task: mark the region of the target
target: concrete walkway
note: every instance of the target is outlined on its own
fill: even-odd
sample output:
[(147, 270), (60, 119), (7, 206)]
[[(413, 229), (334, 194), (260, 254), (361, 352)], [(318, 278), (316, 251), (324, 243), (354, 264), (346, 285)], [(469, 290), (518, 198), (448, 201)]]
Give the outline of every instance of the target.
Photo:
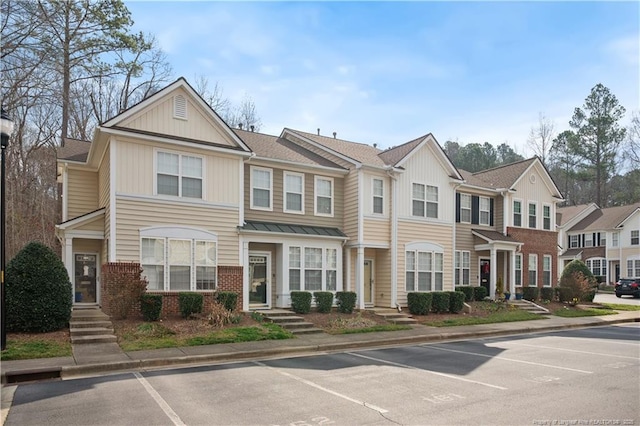
[(73, 357), (52, 358), (1, 362), (2, 384), (10, 384), (34, 380), (68, 378), (80, 376), (98, 375), (112, 372), (137, 371), (162, 367), (283, 356), (297, 354), (309, 354), (359, 348), (366, 348), (456, 339), (461, 339), (541, 332), (633, 322), (640, 322), (640, 311), (625, 311), (617, 314), (597, 317), (564, 318), (552, 316), (540, 320), (440, 328), (416, 325), (409, 330), (341, 335), (318, 334), (302, 335), (292, 339), (199, 346), (125, 352), (115, 343), (82, 344), (73, 346)]

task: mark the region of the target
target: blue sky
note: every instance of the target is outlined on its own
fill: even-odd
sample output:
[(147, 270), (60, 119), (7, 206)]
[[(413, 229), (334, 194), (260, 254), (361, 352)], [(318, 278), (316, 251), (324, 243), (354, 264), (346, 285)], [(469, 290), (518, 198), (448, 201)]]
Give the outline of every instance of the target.
[(330, 136), (335, 130), (340, 138), (389, 148), (430, 132), (440, 143), (456, 139), (462, 144), (488, 141), (495, 145), (506, 142), (525, 157), (533, 154), (525, 145), (532, 126), (536, 125), (540, 112), (553, 119), (557, 133), (566, 129), (575, 107), (581, 107), (591, 88), (600, 82), (609, 88), (628, 111), (623, 123), (629, 122), (632, 111), (640, 110), (640, 4), (636, 2), (227, 2), (191, 1), (174, 2), (126, 1), (135, 22), (134, 29), (155, 34), (176, 75), (193, 82), (198, 74), (222, 85), (224, 95), (237, 103), (247, 94), (254, 100), (263, 124), (261, 132), (278, 135), (284, 126)]

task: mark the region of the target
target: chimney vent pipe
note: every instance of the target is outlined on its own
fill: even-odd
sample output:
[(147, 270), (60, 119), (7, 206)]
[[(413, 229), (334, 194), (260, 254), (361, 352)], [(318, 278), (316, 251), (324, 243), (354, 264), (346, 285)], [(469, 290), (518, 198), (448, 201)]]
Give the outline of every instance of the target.
[(337, 134), (338, 133), (334, 132), (333, 133), (334, 140), (336, 138)]

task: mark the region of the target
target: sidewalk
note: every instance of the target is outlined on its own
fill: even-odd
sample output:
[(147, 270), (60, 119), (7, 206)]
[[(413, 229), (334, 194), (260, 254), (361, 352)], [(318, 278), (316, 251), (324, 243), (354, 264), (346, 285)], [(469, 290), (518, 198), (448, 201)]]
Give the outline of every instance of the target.
[(2, 384), (14, 384), (26, 381), (58, 378), (67, 379), (72, 377), (98, 375), (108, 373), (150, 369), (169, 366), (201, 364), (212, 362), (242, 360), (300, 354), (309, 354), (350, 349), (367, 348), (438, 341), (553, 331), (574, 328), (611, 325), (621, 323), (640, 322), (640, 311), (624, 311), (614, 315), (592, 317), (564, 318), (552, 316), (540, 320), (440, 328), (417, 325), (410, 330), (341, 335), (318, 334), (304, 335), (291, 339), (174, 348), (128, 352), (123, 352), (116, 343), (85, 344), (73, 346), (73, 357), (52, 358), (2, 362), (1, 368)]

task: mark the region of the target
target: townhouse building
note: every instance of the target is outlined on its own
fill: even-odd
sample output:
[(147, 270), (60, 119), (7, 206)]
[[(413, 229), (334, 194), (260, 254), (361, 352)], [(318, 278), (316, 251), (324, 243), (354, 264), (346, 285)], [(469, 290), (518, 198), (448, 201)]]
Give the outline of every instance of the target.
[(219, 289), (239, 292), (242, 310), (290, 306), (290, 291), (356, 291), (358, 308), (406, 306), (407, 292), (453, 290), (456, 285), (485, 285), (493, 298), (499, 276), (514, 293), (517, 285), (551, 286), (557, 266), (555, 206), (562, 197), (541, 162), (537, 158), (474, 174), (456, 169), (431, 133), (386, 150), (329, 136), (286, 128), (277, 136), (229, 127), (182, 77), (150, 97), (99, 126), (91, 142), (67, 139), (58, 154), (58, 169), (62, 192), (62, 222), (55, 230), (62, 244), (62, 259), (74, 284), (74, 303), (103, 303), (100, 275), (103, 263), (139, 262), (149, 283), (147, 290), (175, 300), (179, 291), (198, 291), (208, 295)]
[(562, 219), (562, 238), (558, 243), (563, 249), (559, 260), (565, 265), (576, 258), (583, 261), (599, 281), (612, 285), (622, 277), (640, 277), (640, 202), (631, 205), (606, 208), (601, 209), (595, 204), (565, 207), (559, 209)]

